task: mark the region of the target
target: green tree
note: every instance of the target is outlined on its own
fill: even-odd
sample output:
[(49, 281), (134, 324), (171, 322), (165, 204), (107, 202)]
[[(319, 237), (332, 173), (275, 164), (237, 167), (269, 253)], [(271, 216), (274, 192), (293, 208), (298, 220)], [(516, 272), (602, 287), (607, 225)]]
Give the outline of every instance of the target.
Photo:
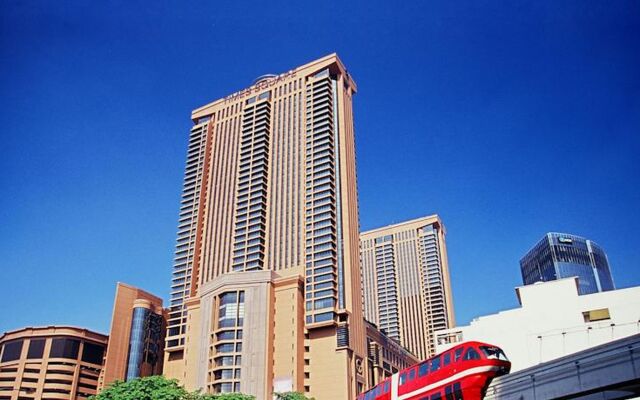
[(309, 398), (298, 392), (285, 392), (281, 393), (276, 393), (275, 395), (277, 400), (316, 400), (313, 398)]
[(226, 394), (206, 395), (199, 395), (198, 400), (202, 399), (203, 400), (255, 400), (254, 396), (237, 393), (224, 393)]
[(121, 381), (117, 381), (111, 384), (97, 395), (90, 398), (90, 400), (255, 400), (255, 397), (237, 393), (215, 394), (203, 394), (198, 391), (194, 392), (189, 392), (174, 379), (170, 380), (162, 376), (154, 376), (150, 377), (140, 378), (125, 382)]
[(190, 393), (178, 384), (177, 380), (171, 380), (167, 379), (162, 376), (154, 376), (126, 381), (115, 381), (97, 395), (90, 398), (90, 400), (181, 400), (192, 399), (193, 394)]

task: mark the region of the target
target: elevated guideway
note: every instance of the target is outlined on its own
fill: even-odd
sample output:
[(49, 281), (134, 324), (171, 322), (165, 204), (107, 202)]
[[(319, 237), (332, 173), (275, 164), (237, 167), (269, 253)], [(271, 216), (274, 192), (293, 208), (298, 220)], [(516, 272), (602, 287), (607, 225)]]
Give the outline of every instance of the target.
[(640, 334), (632, 336), (595, 347), (494, 379), (487, 391), (485, 400), (536, 400), (567, 399), (604, 400), (640, 398)]

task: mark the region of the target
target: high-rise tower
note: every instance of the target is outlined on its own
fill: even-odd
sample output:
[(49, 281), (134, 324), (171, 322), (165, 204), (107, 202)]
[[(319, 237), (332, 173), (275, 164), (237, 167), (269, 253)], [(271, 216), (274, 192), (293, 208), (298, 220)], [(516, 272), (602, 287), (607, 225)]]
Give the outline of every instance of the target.
[(273, 391), (301, 390), (319, 399), (349, 399), (369, 384), (366, 375), (366, 330), (362, 312), (358, 241), (358, 218), (352, 100), (357, 87), (336, 55), (330, 55), (279, 75), (264, 75), (251, 86), (192, 111), (193, 126), (190, 133), (171, 294), (164, 374), (179, 379), (189, 387), (215, 392), (241, 391), (267, 399)]
[(607, 257), (603, 249), (594, 242), (572, 234), (550, 232), (546, 234), (520, 261), (521, 272), (524, 284), (528, 285), (540, 281), (547, 281), (565, 278), (574, 276), (578, 277), (578, 289), (580, 294), (587, 294), (611, 290), (615, 289)]
[(360, 235), (364, 306), (366, 318), (377, 325), (382, 331), (421, 358), (429, 357), (435, 352), (434, 332), (453, 327), (455, 322), (445, 240), (445, 229), (438, 215), (434, 215), (364, 232)]

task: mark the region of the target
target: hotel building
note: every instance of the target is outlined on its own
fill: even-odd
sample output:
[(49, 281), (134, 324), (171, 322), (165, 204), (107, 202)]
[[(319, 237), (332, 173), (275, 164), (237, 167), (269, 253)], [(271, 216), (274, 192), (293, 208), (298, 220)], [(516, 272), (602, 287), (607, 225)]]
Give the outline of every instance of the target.
[(80, 328), (68, 326), (48, 326), (46, 327), (25, 328), (8, 332), (0, 336), (0, 400), (52, 400), (56, 399), (79, 400), (86, 399), (97, 392), (99, 379), (102, 369), (104, 353), (107, 346), (108, 336)]
[(435, 348), (434, 332), (455, 326), (454, 313), (445, 240), (445, 229), (438, 215), (433, 215), (364, 232), (360, 234), (362, 275), (365, 318), (375, 324), (384, 332), (420, 358), (424, 359), (434, 354)]
[[(363, 317), (359, 260), (358, 217), (352, 101), (357, 86), (335, 53), (279, 75), (263, 75), (249, 87), (193, 111), (180, 213), (172, 282), (164, 368), (165, 376), (178, 379), (190, 389), (200, 388), (212, 393), (236, 391), (252, 394), (261, 399), (271, 398), (273, 392), (300, 391), (319, 400), (352, 399), (371, 384), (368, 375), (367, 327)], [(412, 361), (403, 358), (394, 367)]]

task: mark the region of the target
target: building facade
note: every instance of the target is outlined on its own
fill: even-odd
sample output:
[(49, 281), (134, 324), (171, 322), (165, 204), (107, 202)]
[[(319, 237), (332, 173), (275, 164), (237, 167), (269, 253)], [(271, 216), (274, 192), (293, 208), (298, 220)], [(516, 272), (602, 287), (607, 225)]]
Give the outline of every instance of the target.
[(399, 344), (395, 340), (388, 337), (373, 324), (367, 321), (366, 324), (368, 357), (367, 370), (367, 379), (371, 386), (375, 386), (386, 378), (397, 372), (420, 362), (421, 360)]
[(162, 306), (162, 299), (135, 287), (120, 282), (117, 283), (110, 329), (109, 344), (106, 354), (102, 377), (99, 386), (99, 390), (117, 380), (128, 380), (140, 377), (162, 374), (162, 367), (164, 355), (164, 346), (166, 327), (166, 313)]
[(615, 289), (607, 257), (603, 249), (594, 242), (578, 236), (569, 234), (552, 232), (545, 235), (520, 261), (523, 284), (527, 285), (542, 281), (547, 281), (575, 276), (579, 278), (579, 294), (587, 294)]
[(397, 341), (421, 359), (425, 359), (434, 354), (435, 349), (434, 332), (455, 326), (455, 321), (445, 240), (445, 228), (438, 216), (434, 215), (360, 233), (364, 310), (366, 319), (374, 323), (391, 338)]
[(579, 295), (578, 278), (573, 277), (515, 288), (521, 307), (474, 319), (469, 325), (437, 332), (437, 352), (445, 351), (457, 343), (465, 341), (482, 341), (501, 347), (512, 363), (512, 372), (527, 368), (595, 346), (632, 335), (640, 333), (640, 287), (635, 287), (585, 295)]
[(358, 241), (358, 217), (352, 101), (357, 86), (335, 53), (279, 75), (261, 76), (249, 87), (193, 111), (179, 221), (171, 293), (164, 370), (166, 376), (178, 378), (189, 388), (201, 388), (210, 393), (239, 391), (267, 399), (276, 391), (299, 391), (319, 399), (351, 399), (369, 385), (366, 374), (367, 353), (366, 328), (362, 310)]
[(46, 400), (61, 399), (80, 400), (96, 394), (103, 363), (103, 359), (107, 346), (108, 336), (84, 329), (67, 326), (50, 326), (46, 327), (26, 328), (8, 332), (0, 336), (0, 400), (20, 400), (39, 399)]

